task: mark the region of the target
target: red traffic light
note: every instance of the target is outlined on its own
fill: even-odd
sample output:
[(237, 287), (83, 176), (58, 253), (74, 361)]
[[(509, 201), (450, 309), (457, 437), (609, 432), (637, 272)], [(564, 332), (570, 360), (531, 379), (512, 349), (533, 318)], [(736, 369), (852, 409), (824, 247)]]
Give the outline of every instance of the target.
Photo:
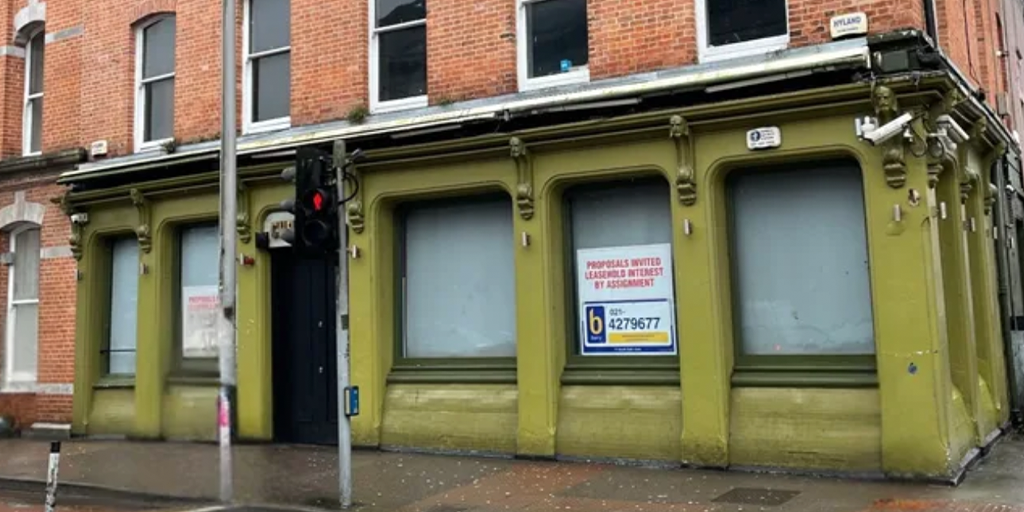
[(326, 191), (322, 189), (313, 189), (304, 196), (302, 202), (302, 207), (308, 215), (323, 213), (329, 209), (330, 205), (330, 197)]

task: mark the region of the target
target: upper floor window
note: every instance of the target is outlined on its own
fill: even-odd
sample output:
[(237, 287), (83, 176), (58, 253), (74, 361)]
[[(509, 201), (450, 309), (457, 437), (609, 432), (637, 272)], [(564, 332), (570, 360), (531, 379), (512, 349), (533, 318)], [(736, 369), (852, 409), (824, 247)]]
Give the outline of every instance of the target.
[(407, 108), (423, 107), (427, 105), (427, 82), (426, 15), (425, 0), (371, 0), (370, 5), (371, 46), (370, 51), (370, 86), (371, 110), (377, 112)]
[(587, 0), (517, 0), (517, 27), (518, 77), (519, 89), (524, 90), (589, 81), (588, 58), (589, 54), (587, 8)]
[(282, 128), (290, 125), (290, 0), (250, 0), (245, 3), (244, 54), (245, 70), (243, 123), (246, 132), (258, 131)]
[(45, 31), (41, 28), (31, 36), (26, 49), (25, 84), (23, 130), (23, 155), (33, 155), (41, 153), (42, 139), (43, 113), (43, 82)]
[(176, 23), (173, 14), (156, 18), (138, 28), (136, 43), (136, 63), (135, 144), (136, 150), (150, 149), (173, 138), (174, 114), (175, 44)]
[(697, 5), (698, 46), (700, 59), (704, 61), (716, 60), (760, 54), (785, 48), (789, 42), (788, 9), (786, 0), (696, 0)]

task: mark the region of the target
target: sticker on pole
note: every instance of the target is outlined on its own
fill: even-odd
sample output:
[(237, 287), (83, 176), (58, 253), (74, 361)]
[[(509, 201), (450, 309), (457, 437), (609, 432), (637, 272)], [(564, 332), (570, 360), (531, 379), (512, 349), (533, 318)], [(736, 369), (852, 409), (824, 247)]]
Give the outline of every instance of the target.
[(671, 249), (669, 243), (577, 250), (577, 290), (581, 335), (581, 351), (583, 355), (673, 355), (677, 353), (675, 334), (674, 295)]

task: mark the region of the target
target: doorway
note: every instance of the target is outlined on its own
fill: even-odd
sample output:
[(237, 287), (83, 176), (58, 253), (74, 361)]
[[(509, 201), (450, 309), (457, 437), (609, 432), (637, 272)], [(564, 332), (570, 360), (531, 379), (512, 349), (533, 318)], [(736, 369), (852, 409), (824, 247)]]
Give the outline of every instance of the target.
[(337, 444), (337, 406), (335, 296), (335, 278), (334, 267), (329, 260), (308, 258), (296, 255), (289, 250), (274, 250), (272, 254), (272, 353), (274, 438), (276, 442), (307, 444)]

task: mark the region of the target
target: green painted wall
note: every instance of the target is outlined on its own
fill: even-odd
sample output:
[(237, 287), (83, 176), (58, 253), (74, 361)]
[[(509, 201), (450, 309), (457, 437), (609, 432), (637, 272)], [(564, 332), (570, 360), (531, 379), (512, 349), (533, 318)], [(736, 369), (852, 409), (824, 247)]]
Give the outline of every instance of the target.
[(515, 385), (395, 385), (389, 386), (385, 398), (385, 420), (380, 443), (384, 446), (427, 449), (510, 454), (515, 454), (517, 430), (517, 393)]
[(881, 468), (881, 413), (879, 391), (872, 389), (821, 389), (737, 388), (731, 394), (730, 463), (739, 466), (780, 466), (804, 469), (820, 469), (865, 472), (878, 472)]
[(566, 386), (562, 388), (556, 442), (556, 453), (561, 456), (672, 461), (680, 461), (682, 423), (680, 414), (681, 394), (678, 387), (645, 386)]
[[(656, 459), (710, 466), (758, 465), (884, 472), (891, 475), (948, 476), (977, 439), (970, 422), (982, 420), (974, 407), (1004, 412), (1001, 375), (979, 364), (977, 370), (950, 359), (983, 357), (998, 344), (990, 240), (957, 234), (956, 223), (942, 224), (938, 206), (955, 194), (956, 171), (943, 173), (938, 190), (930, 189), (925, 160), (906, 152), (906, 185), (891, 188), (882, 169), (883, 150), (856, 140), (850, 120), (871, 111), (867, 88), (851, 87), (687, 109), (689, 135), (670, 137), (672, 111), (523, 132), (527, 157), (512, 158), (506, 136), (372, 152), (359, 168), (362, 227), (349, 231), (360, 256), (350, 259), (352, 381), (362, 389), (362, 412), (353, 422), (354, 444), (528, 455)], [(725, 178), (732, 170), (838, 158), (854, 160), (862, 168), (878, 371), (852, 380), (847, 376), (775, 366), (762, 372), (770, 388), (734, 386), (734, 347)], [(177, 376), (174, 349), (174, 229), (182, 223), (216, 218), (215, 173), (198, 179), (145, 185), (146, 207), (134, 208), (126, 190), (80, 195), (78, 201), (93, 219), (84, 231), (80, 287), (74, 431), (89, 434), (123, 431), (137, 437), (212, 439), (215, 414), (213, 379)], [(456, 360), (444, 369), (454, 382), (440, 382), (416, 370), (396, 372), (395, 207), (409, 200), (499, 192), (513, 197), (524, 188), (532, 193), (532, 217), (515, 208), (511, 247), (516, 267), (517, 364), (513, 373), (461, 367)], [(616, 358), (598, 362), (569, 356), (566, 251), (562, 195), (567, 186), (604, 180), (654, 176), (670, 184), (679, 357), (662, 359), (654, 367)], [(102, 313), (105, 281), (102, 237), (131, 230), (147, 221), (154, 245), (142, 258), (149, 271), (140, 278), (139, 375), (123, 389), (102, 389), (101, 333), (95, 315)], [(270, 341), (269, 256), (246, 241), (238, 251), (255, 258), (255, 266), (239, 268), (239, 432), (244, 439), (269, 440), (273, 437)], [(290, 193), (289, 187), (270, 178), (283, 164), (243, 170), (243, 233), (261, 229), (265, 215)], [(747, 129), (778, 125), (783, 135), (782, 147), (754, 153), (745, 147)], [(676, 188), (681, 169), (692, 169), (696, 203), (684, 204)], [(988, 382), (975, 388), (970, 375), (975, 371)], [(991, 325), (970, 321), (989, 314)], [(979, 341), (977, 350), (970, 350), (972, 332)], [(968, 204), (976, 216), (983, 202)], [(991, 404), (971, 396), (992, 395)]]

